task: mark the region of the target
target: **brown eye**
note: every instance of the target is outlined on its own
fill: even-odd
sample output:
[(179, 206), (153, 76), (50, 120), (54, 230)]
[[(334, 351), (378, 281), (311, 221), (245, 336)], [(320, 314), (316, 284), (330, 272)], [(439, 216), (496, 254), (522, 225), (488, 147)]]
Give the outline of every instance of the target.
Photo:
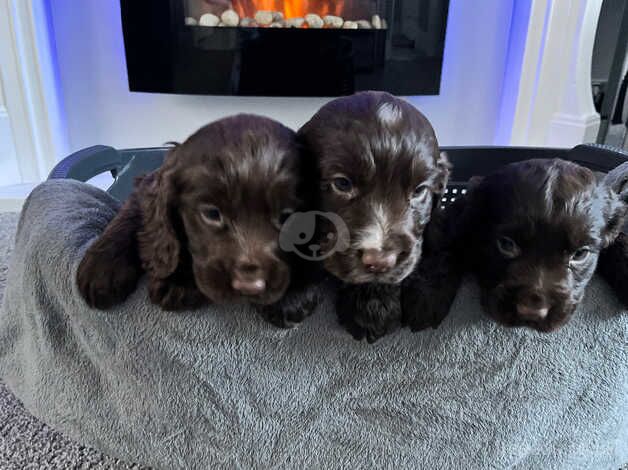
[(206, 205), (201, 207), (200, 212), (202, 217), (206, 223), (213, 225), (221, 225), (223, 221), (222, 215), (220, 211), (217, 207), (210, 205)]
[(571, 257), (571, 262), (574, 263), (581, 263), (587, 260), (590, 254), (590, 251), (588, 247), (582, 247), (574, 252)]
[(497, 241), (497, 246), (499, 250), (505, 257), (510, 258), (515, 258), (520, 254), (520, 250), (516, 243), (512, 239), (508, 237), (500, 237)]
[(353, 184), (350, 179), (344, 176), (338, 176), (332, 179), (332, 187), (339, 192), (343, 193), (347, 193), (351, 192), (353, 188)]
[(412, 195), (412, 199), (414, 199), (420, 202), (424, 202), (429, 194), (429, 187), (425, 185), (418, 185), (414, 190)]

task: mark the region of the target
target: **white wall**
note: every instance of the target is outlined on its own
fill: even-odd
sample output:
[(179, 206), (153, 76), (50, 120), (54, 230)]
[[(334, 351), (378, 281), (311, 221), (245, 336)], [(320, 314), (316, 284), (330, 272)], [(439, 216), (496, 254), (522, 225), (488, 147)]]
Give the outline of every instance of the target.
[[(523, 47), (516, 46), (510, 48), (508, 79), (502, 103), (503, 126), (500, 130), (497, 142), (504, 144), (570, 148), (580, 143), (594, 141), (599, 127), (599, 115), (594, 108), (591, 85), (591, 68), (594, 40), (602, 0), (517, 0), (517, 8), (527, 1), (530, 7), (525, 22), (519, 25), (521, 15), (517, 15), (512, 29), (513, 37), (521, 37), (521, 32), (525, 33)], [(515, 86), (512, 81), (513, 72), (518, 80)], [(521, 43), (517, 38), (513, 43)]]
[(0, 186), (12, 184), (20, 180), (19, 168), (17, 161), (12, 129), (8, 113), (4, 103), (2, 79), (2, 71), (0, 65)]
[[(273, 117), (294, 128), (303, 124), (326, 100), (314, 98), (265, 98), (169, 95), (130, 93), (128, 89), (119, 4), (119, 0), (50, 0), (58, 62), (70, 149), (74, 150), (99, 143), (122, 147), (156, 146), (170, 140), (182, 140), (198, 127), (214, 119), (237, 112), (253, 112)], [(500, 107), (513, 4), (514, 0), (451, 0), (450, 5), (441, 91), (441, 95), (410, 98), (431, 120), (443, 145), (490, 144), (494, 142)]]
[[(15, 167), (11, 162), (11, 154), (19, 172), (19, 177), (15, 177), (15, 170), (9, 180), (9, 184), (38, 182), (45, 178), (56, 161), (67, 153), (67, 147), (63, 147), (63, 137), (66, 133), (58, 118), (60, 109), (57, 105), (58, 90), (54, 87), (56, 80), (48, 80), (53, 74), (52, 60), (55, 55), (51, 51), (49, 30), (44, 7), (47, 0), (0, 0), (0, 84), (2, 88), (0, 100), (0, 141), (0, 163), (2, 171), (8, 166)], [(0, 180), (0, 184), (8, 182), (5, 175)], [(7, 121), (9, 122), (11, 136), (8, 136)]]

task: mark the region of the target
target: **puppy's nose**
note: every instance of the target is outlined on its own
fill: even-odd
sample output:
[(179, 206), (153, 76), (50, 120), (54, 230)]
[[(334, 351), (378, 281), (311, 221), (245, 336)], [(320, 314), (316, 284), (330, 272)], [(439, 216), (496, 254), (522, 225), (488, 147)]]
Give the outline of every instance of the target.
[(262, 270), (259, 264), (253, 261), (246, 259), (241, 259), (236, 262), (235, 267), (235, 271), (242, 274), (246, 276), (254, 276)]
[(550, 308), (545, 307), (541, 308), (532, 308), (528, 306), (521, 304), (517, 304), (517, 313), (523, 318), (533, 320), (540, 320), (546, 318)]
[(361, 260), (367, 271), (375, 273), (383, 273), (388, 271), (396, 265), (397, 259), (397, 254), (392, 252), (385, 252), (381, 250), (371, 249), (363, 250)]
[(266, 282), (263, 276), (261, 266), (257, 263), (248, 259), (242, 259), (237, 261), (234, 267), (234, 274), (231, 285), (233, 289), (245, 295), (257, 295), (265, 291), (266, 287)]
[(532, 320), (541, 320), (547, 317), (550, 307), (545, 296), (542, 294), (537, 292), (533, 292), (521, 297), (516, 307), (518, 315), (525, 319)]
[(236, 278), (232, 280), (232, 288), (237, 291), (245, 295), (256, 295), (260, 294), (264, 292), (266, 288), (266, 283), (264, 279), (258, 278), (259, 279), (245, 280)]

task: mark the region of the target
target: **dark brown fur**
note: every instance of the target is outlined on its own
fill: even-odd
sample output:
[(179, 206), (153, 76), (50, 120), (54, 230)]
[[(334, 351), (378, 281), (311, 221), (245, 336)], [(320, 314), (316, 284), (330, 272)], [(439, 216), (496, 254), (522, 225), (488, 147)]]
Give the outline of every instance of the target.
[[(305, 147), (317, 161), (321, 185), (319, 206), (321, 210), (339, 215), (348, 228), (348, 249), (337, 251), (324, 260), (325, 269), (343, 282), (338, 309), (341, 321), (358, 340), (364, 337), (373, 342), (396, 326), (400, 318), (398, 284), (413, 270), (421, 255), (423, 233), (446, 185), (450, 166), (445, 156), (440, 154), (435, 134), (427, 119), (411, 105), (386, 93), (366, 92), (335, 100), (323, 107), (298, 133)], [(322, 252), (330, 251), (338, 240), (334, 236), (321, 238)], [(351, 191), (340, 191), (338, 178), (350, 180)], [(322, 232), (333, 232), (334, 227), (326, 226)]]
[[(299, 195), (307, 195), (303, 175), (306, 169), (300, 156), (294, 132), (269, 119), (250, 115), (240, 115), (220, 120), (204, 127), (169, 152), (162, 167), (138, 181), (135, 191), (102, 235), (88, 250), (78, 269), (77, 278), (80, 291), (90, 306), (106, 308), (122, 301), (133, 291), (143, 269), (148, 275), (150, 300), (168, 311), (199, 307), (208, 301), (219, 303), (243, 301), (264, 305), (277, 303), (286, 292), (291, 278), (291, 262), (277, 245), (284, 209), (298, 210), (304, 208), (305, 200)], [(265, 285), (263, 291), (238, 290), (261, 280)], [(212, 208), (220, 210), (220, 221), (207, 220)]]
[(598, 182), (591, 171), (576, 164), (557, 160), (533, 160), (509, 165), (482, 180), (462, 199), (447, 210), (445, 220), (439, 226), (441, 240), (433, 254), (425, 257), (426, 265), (436, 265), (441, 278), (429, 278), (429, 269), (422, 265), (405, 283), (402, 296), (405, 322), (414, 330), (437, 325), (447, 313), (463, 273), (471, 270), (477, 277), (481, 288), (484, 308), (491, 317), (507, 326), (523, 326), (546, 332), (555, 330), (566, 323), (581, 300), (596, 267), (600, 253), (613, 247), (626, 216), (626, 207), (615, 190), (603, 182)]

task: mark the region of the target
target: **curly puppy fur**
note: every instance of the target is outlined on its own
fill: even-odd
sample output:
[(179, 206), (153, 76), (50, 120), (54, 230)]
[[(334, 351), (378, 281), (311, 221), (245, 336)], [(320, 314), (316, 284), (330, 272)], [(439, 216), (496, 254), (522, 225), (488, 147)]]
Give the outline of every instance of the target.
[[(482, 180), (458, 203), (447, 209), (440, 232), (442, 249), (435, 251), (435, 256), (446, 262), (441, 265), (441, 279), (429, 282), (421, 272), (411, 275), (404, 287), (403, 300), (404, 320), (414, 329), (437, 325), (447, 313), (463, 273), (468, 270), (477, 276), (481, 288), (484, 308), (491, 317), (506, 326), (527, 327), (544, 332), (553, 331), (566, 323), (581, 300), (602, 252), (602, 259), (609, 258), (605, 269), (617, 273), (617, 285), (625, 278), (626, 248), (624, 236), (618, 237), (627, 215), (626, 205), (620, 196), (621, 190), (597, 179), (591, 171), (573, 163), (556, 159), (552, 160), (533, 160), (509, 165)], [(425, 261), (437, 263), (430, 255)], [(613, 271), (620, 264), (622, 269)]]
[[(312, 193), (304, 176), (312, 171), (301, 157), (294, 132), (271, 119), (250, 115), (238, 115), (209, 124), (172, 149), (159, 169), (137, 181), (136, 189), (103, 234), (87, 251), (78, 269), (77, 279), (80, 292), (91, 307), (105, 308), (123, 301), (135, 288), (142, 270), (148, 274), (150, 300), (167, 310), (196, 308), (209, 301), (219, 303), (244, 301), (267, 306), (275, 304), (282, 299), (291, 281), (291, 270), (296, 262), (278, 248), (279, 231), (284, 220), (293, 211), (307, 209), (307, 195)], [(301, 320), (293, 311), (288, 322), (277, 320), (281, 327)], [(277, 319), (270, 309), (263, 312), (269, 319)]]
[[(613, 289), (624, 305), (628, 307), (628, 236), (626, 233), (628, 230), (628, 222), (625, 221), (622, 231), (613, 243), (606, 249), (601, 251), (597, 271), (609, 284)], [(628, 205), (628, 162), (625, 162), (613, 170), (605, 177), (604, 182), (611, 190), (617, 194), (624, 205)]]
[[(340, 320), (356, 338), (374, 341), (394, 328), (400, 321), (399, 283), (412, 272), (421, 256), (423, 233), (447, 183), (450, 166), (446, 156), (440, 153), (435, 134), (428, 120), (412, 105), (387, 93), (365, 92), (335, 100), (322, 107), (298, 133), (305, 148), (317, 162), (320, 181), (319, 207), (322, 211), (338, 214), (348, 229), (340, 234), (332, 224), (323, 227), (320, 245), (322, 253), (330, 254), (324, 260), (324, 268), (343, 283), (338, 307)], [(339, 243), (347, 249), (335, 250)]]

